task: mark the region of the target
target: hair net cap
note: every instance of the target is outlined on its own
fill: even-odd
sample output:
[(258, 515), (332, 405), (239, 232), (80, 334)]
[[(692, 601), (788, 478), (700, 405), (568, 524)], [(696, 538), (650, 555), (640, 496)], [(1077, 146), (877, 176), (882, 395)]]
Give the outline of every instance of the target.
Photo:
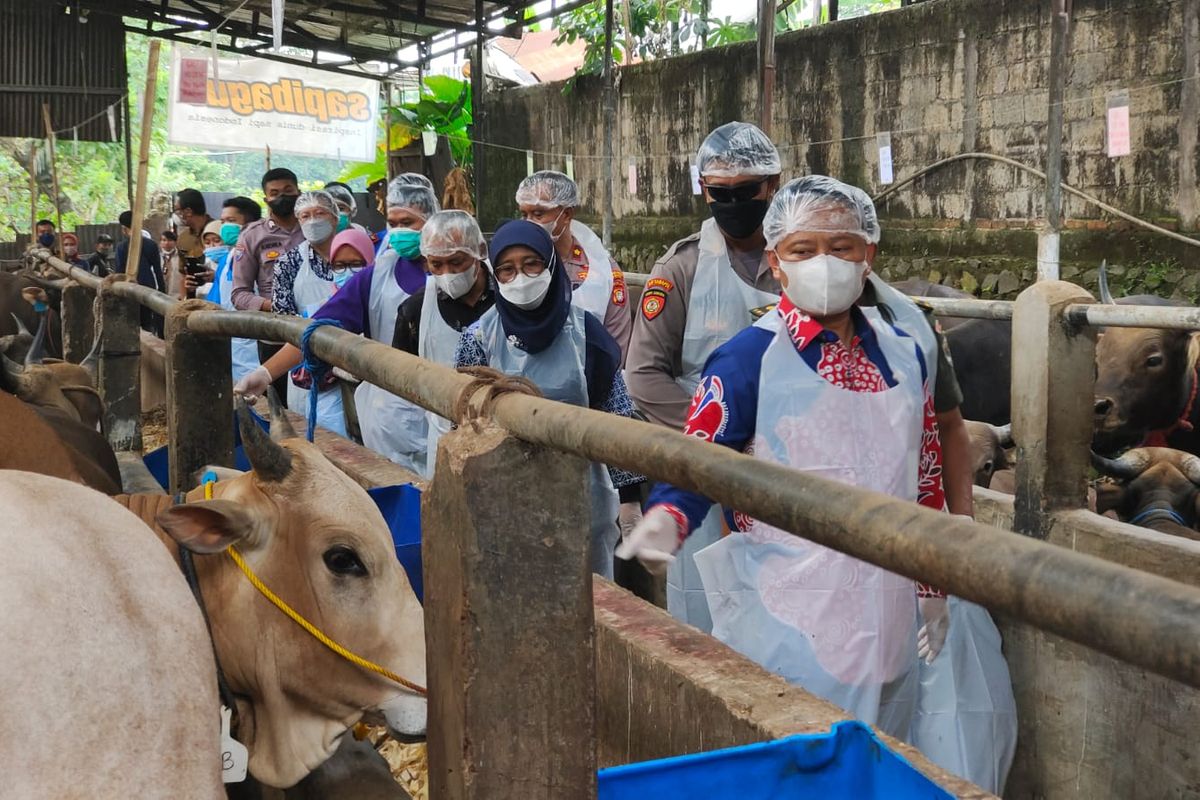
[(741, 122), (730, 122), (715, 129), (703, 141), (697, 153), (697, 163), (699, 174), (705, 176), (729, 178), (743, 176), (766, 176), (781, 174), (781, 162), (777, 149), (765, 133), (753, 124)]
[(518, 205), (527, 205), (539, 208), (574, 208), (580, 205), (579, 189), (576, 182), (563, 173), (551, 170), (544, 170), (533, 173), (521, 181), (515, 195), (515, 200)]
[(295, 215), (309, 208), (323, 208), (336, 219), (339, 213), (336, 203), (329, 192), (321, 190), (316, 190), (301, 193), (296, 201), (294, 209)]
[(348, 207), (350, 215), (354, 215), (357, 210), (357, 204), (352, 192), (347, 187), (337, 184), (332, 184), (327, 186), (323, 189), (333, 197), (335, 201)]
[(827, 176), (814, 175), (791, 180), (776, 193), (764, 218), (763, 228), (767, 249), (773, 249), (790, 234), (801, 231), (854, 234), (873, 244), (879, 241), (881, 231), (874, 204), (864, 191)]
[(425, 176), (415, 173), (404, 173), (394, 178), (389, 184), (386, 199), (386, 208), (407, 208), (419, 213), (427, 219), (440, 209), (431, 182)]
[(432, 215), (421, 229), (420, 244), (421, 254), (426, 257), (445, 257), (461, 252), (475, 258), (486, 257), (487, 247), (477, 221), (468, 213), (458, 210), (439, 211)]

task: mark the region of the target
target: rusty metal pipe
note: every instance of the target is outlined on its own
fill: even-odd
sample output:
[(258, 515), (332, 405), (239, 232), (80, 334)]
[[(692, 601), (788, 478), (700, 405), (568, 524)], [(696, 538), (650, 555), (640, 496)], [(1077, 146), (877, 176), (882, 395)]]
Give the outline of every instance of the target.
[[(524, 395), (506, 395), (497, 400), (493, 415), (500, 425), (524, 440), (631, 470), (699, 492), (773, 525), (893, 571), (940, 586), (951, 593), (1112, 656), (1200, 688), (1200, 590), (1002, 530), (947, 516), (908, 502), (809, 476), (645, 423)], [(447, 417), (470, 379), (457, 372), (334, 328), (318, 330), (310, 339), (317, 356)], [(189, 315), (188, 329), (203, 335), (236, 336), (298, 342), (306, 322), (263, 313), (198, 311)]]

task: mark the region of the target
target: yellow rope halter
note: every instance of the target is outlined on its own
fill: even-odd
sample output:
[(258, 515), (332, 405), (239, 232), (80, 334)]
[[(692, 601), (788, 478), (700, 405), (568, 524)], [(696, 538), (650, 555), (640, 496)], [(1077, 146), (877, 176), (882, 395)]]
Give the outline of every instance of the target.
[[(270, 602), (320, 642), (341, 657), (362, 668), (383, 676), (420, 695), (426, 695), (426, 688), (408, 680), (384, 667), (357, 655), (334, 641), (287, 604), (267, 587), (248, 565), (234, 546), (230, 544), (226, 552), (254, 587)], [(204, 483), (204, 499), (212, 499), (214, 481), (209, 480)]]

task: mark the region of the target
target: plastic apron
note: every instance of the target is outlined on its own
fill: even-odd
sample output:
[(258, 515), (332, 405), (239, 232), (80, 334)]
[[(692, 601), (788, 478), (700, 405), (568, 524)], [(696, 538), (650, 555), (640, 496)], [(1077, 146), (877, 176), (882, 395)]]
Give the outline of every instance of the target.
[[(778, 293), (764, 292), (745, 283), (732, 268), (724, 238), (714, 220), (708, 219), (701, 226), (698, 260), (690, 295), (681, 354), (682, 374), (676, 381), (690, 396), (696, 389), (705, 363), (711, 353), (753, 322), (750, 310), (778, 302)], [(667, 572), (667, 605), (672, 616), (705, 632), (711, 632), (712, 624), (702, 585), (693, 559), (696, 553), (719, 539), (726, 527), (720, 507), (714, 506), (699, 527), (687, 538)]]
[[(427, 281), (421, 315), (418, 342), (418, 353), (420, 357), (438, 364), (453, 366), (455, 353), (462, 336), (461, 332), (445, 322), (438, 308), (436, 284), (432, 277)], [(427, 450), (424, 474), (427, 479), (432, 479), (435, 465), (438, 440), (452, 427), (450, 421), (432, 412), (427, 412)], [(481, 264), (478, 269), (486, 269)]]
[[(231, 338), (232, 374), (235, 383), (260, 365), (256, 339)], [(227, 253), (223, 262), (217, 269), (214, 277), (213, 288), (210, 292), (208, 299), (229, 310), (236, 310), (232, 302), (233, 280), (232, 260)]]
[[(907, 741), (916, 707), (918, 683), (916, 644), (917, 620), (916, 590), (914, 581), (754, 520), (746, 533), (735, 532), (696, 555), (712, 614), (714, 636), (766, 668), (892, 735)], [(803, 362), (778, 314), (768, 314), (756, 324), (776, 333), (761, 362), (754, 457), (833, 480), (910, 500), (917, 498), (925, 393), (916, 341), (893, 330), (874, 309), (864, 309), (898, 385), (879, 393), (855, 392), (832, 385)]]
[[(362, 382), (355, 391), (355, 401), (364, 445), (398, 464), (419, 474), (423, 474), (426, 448), (426, 410), (374, 384)], [(399, 257), (392, 248), (377, 260), (373, 269), (368, 309), (372, 339), (391, 345), (399, 306), (411, 295), (399, 286), (395, 276), (395, 266)]]
[[(1000, 634), (985, 608), (952, 596), (949, 600), (950, 628), (944, 647), (932, 665), (919, 664), (920, 682), (917, 713), (913, 728), (913, 744), (938, 765), (998, 795), (1002, 793), (1015, 750), (1017, 735), (1017, 716), (1010, 675), (1002, 652)], [(936, 346), (923, 312), (897, 291), (872, 274), (870, 278), (879, 300), (889, 306), (898, 327), (921, 341), (924, 350)], [(937, 359), (930, 357), (932, 377)]]
[(572, 304), (590, 312), (602, 321), (606, 318), (607, 310), (611, 300), (614, 282), (611, 266), (612, 259), (599, 238), (589, 227), (573, 219), (570, 225), (570, 231), (586, 255), (588, 264), (587, 274), (581, 284), (572, 290)]
[[(311, 266), (312, 246), (306, 241), (299, 245), (302, 261), (293, 285), (293, 292), (296, 306), (304, 318), (311, 319), (337, 289), (334, 282), (317, 277)], [(317, 406), (317, 425), (345, 437), (347, 433), (340, 389), (335, 386), (319, 392)], [(288, 408), (295, 410), (307, 419), (310, 390), (296, 386), (289, 376), (287, 391)]]
[[(589, 404), (585, 373), (585, 310), (573, 306), (563, 328), (550, 347), (537, 354), (530, 354), (511, 345), (507, 340), (497, 311), (494, 306), (480, 318), (480, 328), (483, 348), (488, 355), (489, 365), (509, 375), (523, 376), (536, 384), (546, 398), (586, 408)], [(619, 507), (618, 496), (605, 465), (592, 462), (590, 468), (591, 517), (590, 570), (612, 580), (614, 551), (619, 535), (617, 520)]]

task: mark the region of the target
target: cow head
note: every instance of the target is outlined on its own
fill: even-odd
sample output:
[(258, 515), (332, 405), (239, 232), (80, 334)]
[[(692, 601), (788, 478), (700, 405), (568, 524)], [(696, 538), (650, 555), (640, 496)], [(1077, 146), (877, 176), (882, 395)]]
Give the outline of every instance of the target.
[(278, 787), (292, 786), (335, 752), (340, 737), (368, 711), (382, 711), (392, 729), (411, 737), (425, 734), (426, 699), (333, 653), (263, 597), (223, 550), (232, 543), (267, 587), (328, 636), (352, 652), (421, 685), (426, 685), (423, 611), (396, 556), (387, 524), (366, 492), (293, 431), (276, 419), (269, 439), (248, 417), (243, 404), (239, 413), (243, 442), (253, 471), (215, 484), (214, 498), (175, 506), (159, 515), (158, 522), (180, 545), (210, 556), (196, 560), (220, 665), (239, 700), (239, 737), (250, 750), (250, 770), (261, 782)]
[[(1115, 511), (1122, 520), (1134, 521), (1147, 527), (1161, 528), (1153, 522), (1166, 520), (1171, 523), (1168, 532), (1176, 533), (1178, 528), (1192, 529), (1200, 515), (1200, 457), (1169, 448), (1138, 448), (1127, 452), (1117, 459), (1109, 459), (1093, 454), (1093, 465), (1102, 475), (1117, 479), (1118, 483), (1103, 483), (1097, 486), (1097, 512)], [(1174, 515), (1183, 520), (1180, 525)]]
[(1111, 453), (1140, 442), (1148, 432), (1169, 427), (1179, 418), (1187, 404), (1197, 356), (1200, 351), (1200, 339), (1190, 331), (1131, 328), (1108, 328), (1098, 338), (1096, 350), (1097, 369), (1094, 402), (1094, 449), (1102, 453)]
[(965, 420), (970, 439), (973, 479), (975, 485), (989, 488), (994, 472), (1008, 468), (1008, 463), (1005, 448), (1012, 445), (1011, 424), (1000, 427), (981, 422)]

